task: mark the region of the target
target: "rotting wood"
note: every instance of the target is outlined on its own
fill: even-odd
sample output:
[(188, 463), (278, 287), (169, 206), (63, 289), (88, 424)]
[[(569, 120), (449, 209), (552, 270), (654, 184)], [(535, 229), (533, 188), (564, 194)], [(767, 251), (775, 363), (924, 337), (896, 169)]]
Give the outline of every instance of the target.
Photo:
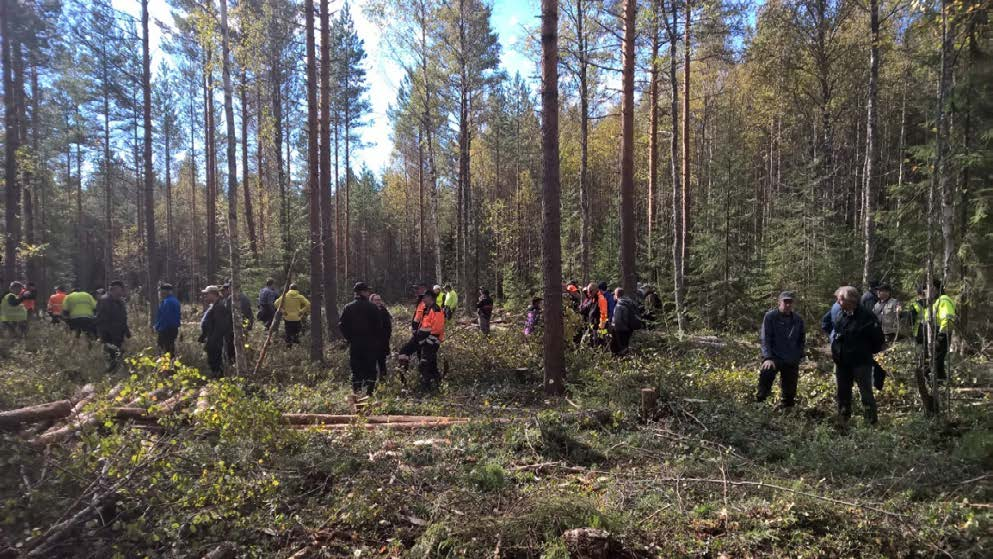
[(60, 400), (57, 401), (0, 412), (0, 430), (13, 430), (18, 428), (25, 423), (30, 423), (66, 417), (72, 412), (74, 404), (71, 400)]

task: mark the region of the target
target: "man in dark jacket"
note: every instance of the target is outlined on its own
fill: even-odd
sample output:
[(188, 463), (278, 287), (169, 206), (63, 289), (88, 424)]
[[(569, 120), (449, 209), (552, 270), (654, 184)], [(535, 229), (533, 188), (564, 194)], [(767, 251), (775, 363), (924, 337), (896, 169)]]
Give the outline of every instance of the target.
[(805, 326), (801, 317), (793, 311), (794, 294), (788, 290), (779, 295), (777, 308), (769, 311), (765, 314), (760, 335), (763, 362), (760, 371), (757, 394), (757, 401), (762, 402), (770, 395), (777, 371), (780, 377), (781, 401), (780, 406), (785, 409), (792, 408), (795, 404), (799, 373), (799, 365), (804, 356), (805, 340)]
[(476, 305), (478, 320), (480, 331), (484, 334), (490, 334), (490, 323), (494, 306), (494, 303), (488, 290), (481, 287), (479, 289), (479, 297)]
[(831, 346), (837, 384), (837, 399), (840, 419), (845, 423), (851, 417), (852, 386), (856, 383), (860, 392), (865, 420), (871, 424), (876, 424), (878, 417), (876, 403), (873, 392), (873, 354), (881, 350), (884, 344), (883, 332), (875, 315), (860, 304), (858, 291), (852, 286), (843, 286), (836, 291), (835, 295), (841, 310), (834, 325), (834, 336)]
[(354, 287), (355, 299), (343, 308), (340, 318), (339, 324), (343, 337), (349, 344), (349, 361), (352, 374), (352, 387), (356, 395), (365, 390), (366, 395), (371, 395), (375, 388), (376, 378), (377, 357), (381, 350), (383, 333), (381, 313), (374, 303), (368, 301), (372, 290), (363, 282), (357, 282)]
[(227, 338), (232, 334), (232, 320), (230, 310), (221, 303), (221, 291), (218, 286), (212, 285), (207, 287), (201, 292), (208, 307), (201, 319), (201, 333), (198, 341), (203, 343), (207, 355), (211, 378), (218, 378), (224, 375), (223, 354)]
[(127, 311), (124, 300), (125, 288), (122, 281), (116, 280), (110, 283), (109, 291), (99, 299), (96, 309), (96, 328), (99, 339), (103, 342), (108, 361), (107, 372), (115, 370), (119, 364), (122, 348), (125, 338), (131, 338), (131, 332), (128, 325)]
[(873, 312), (876, 304), (879, 300), (878, 291), (880, 287), (880, 282), (877, 280), (871, 280), (866, 291), (861, 297), (860, 304), (868, 311)]
[(643, 324), (639, 317), (638, 306), (633, 300), (625, 296), (624, 288), (616, 288), (614, 294), (615, 305), (612, 320), (612, 328), (611, 349), (614, 355), (621, 355), (627, 351), (634, 331), (641, 328)]
[(161, 302), (156, 314), (154, 329), (157, 334), (157, 345), (162, 352), (174, 358), (176, 354), (176, 342), (181, 321), (181, 305), (173, 293), (173, 285), (164, 282), (159, 289)]
[(270, 327), (276, 313), (275, 301), (279, 297), (279, 293), (275, 288), (275, 280), (272, 278), (268, 278), (264, 287), (260, 290), (258, 298), (259, 311), (258, 318), (265, 326), (267, 331)]
[(381, 333), (379, 351), (376, 352), (376, 363), (378, 380), (382, 380), (386, 377), (387, 371), (386, 365), (390, 350), (392, 331), (392, 316), (383, 301), (381, 296), (377, 294), (371, 294), (370, 301), (378, 308), (380, 315)]

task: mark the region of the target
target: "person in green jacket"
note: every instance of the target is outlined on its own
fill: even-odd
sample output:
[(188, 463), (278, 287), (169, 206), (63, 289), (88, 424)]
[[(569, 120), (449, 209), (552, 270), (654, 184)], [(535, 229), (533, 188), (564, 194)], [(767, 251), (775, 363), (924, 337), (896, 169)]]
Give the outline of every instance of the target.
[(931, 312), (933, 312), (938, 330), (935, 340), (935, 356), (937, 364), (936, 372), (938, 380), (944, 380), (946, 376), (946, 363), (952, 332), (956, 319), (956, 306), (953, 300), (943, 290), (943, 286), (940, 280), (934, 280), (932, 290), (929, 294), (930, 298), (936, 298), (931, 308)]
[(67, 320), (70, 332), (74, 332), (77, 340), (79, 339), (81, 334), (85, 333), (91, 343), (96, 337), (95, 314), (97, 302), (91, 294), (78, 288), (74, 289), (63, 301), (63, 315)]
[(444, 297), (443, 308), (446, 320), (450, 320), (452, 316), (457, 309), (459, 300), (457, 292), (452, 287), (450, 284), (446, 284), (444, 290)]
[(912, 332), (916, 345), (924, 345), (924, 329), (922, 325), (925, 318), (927, 305), (925, 295), (925, 291), (923, 287), (918, 287), (916, 291), (917, 295), (916, 299), (909, 305), (909, 312)]
[(29, 315), (20, 295), (23, 289), (23, 285), (19, 282), (15, 281), (10, 284), (9, 292), (4, 295), (0, 303), (0, 320), (3, 324), (5, 329), (14, 337), (26, 338), (28, 327), (27, 316)]

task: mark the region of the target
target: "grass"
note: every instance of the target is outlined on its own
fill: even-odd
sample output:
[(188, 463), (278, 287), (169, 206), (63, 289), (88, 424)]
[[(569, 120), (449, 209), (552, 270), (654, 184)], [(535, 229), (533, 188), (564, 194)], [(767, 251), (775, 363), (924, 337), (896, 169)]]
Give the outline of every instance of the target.
[[(441, 353), (449, 368), (441, 394), (426, 396), (407, 391), (395, 377), (383, 383), (369, 413), (454, 415), (474, 420), (441, 432), (391, 433), (358, 429), (334, 433), (288, 431), (277, 420), (280, 412), (348, 413), (347, 359), (340, 347), (329, 351), (327, 367), (307, 364), (305, 347), (289, 351), (277, 344), (258, 378), (215, 381), (209, 413), (184, 416), (160, 435), (108, 422), (86, 432), (76, 442), (41, 450), (14, 433), (0, 437), (0, 549), (29, 543), (70, 511), (78, 510), (94, 479), (104, 484), (125, 480), (100, 515), (59, 541), (53, 555), (81, 557), (199, 557), (223, 541), (234, 541), (244, 557), (285, 557), (310, 544), (316, 557), (469, 557), (554, 558), (568, 556), (560, 534), (573, 527), (603, 527), (645, 557), (740, 556), (989, 557), (993, 415), (988, 394), (964, 393), (944, 421), (927, 420), (920, 414), (909, 374), (913, 348), (900, 345), (883, 356), (893, 375), (879, 398), (881, 425), (870, 429), (856, 416), (848, 430), (834, 424), (833, 381), (829, 363), (816, 359), (803, 366), (798, 410), (786, 414), (753, 402), (758, 350), (749, 339), (679, 340), (654, 331), (636, 336), (634, 356), (620, 360), (584, 348), (569, 354), (569, 399), (548, 402), (540, 392), (540, 349), (514, 331), (498, 330), (488, 338), (466, 327), (451, 331)], [(66, 348), (62, 331), (38, 326), (24, 346), (6, 343), (0, 361), (0, 409), (70, 397), (83, 382), (96, 382), (102, 393), (120, 381), (134, 394), (162, 386), (204, 383), (195, 370), (204, 361), (188, 330), (179, 350), (190, 366), (167, 378), (151, 359), (139, 358), (114, 375), (104, 375), (100, 348)], [(958, 360), (956, 377), (971, 386), (993, 386), (989, 364), (981, 355)], [(640, 387), (655, 386), (661, 395), (657, 416), (647, 423), (638, 421)], [(132, 356), (152, 343), (151, 335), (140, 331), (127, 347)], [(257, 329), (249, 339), (252, 352), (262, 343)]]

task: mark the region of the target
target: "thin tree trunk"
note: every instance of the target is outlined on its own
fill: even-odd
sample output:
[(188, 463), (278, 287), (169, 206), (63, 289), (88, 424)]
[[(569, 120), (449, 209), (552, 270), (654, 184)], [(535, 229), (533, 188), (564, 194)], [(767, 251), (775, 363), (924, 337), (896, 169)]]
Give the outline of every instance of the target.
[(273, 115), (274, 154), (275, 160), (272, 167), (276, 170), (278, 188), (280, 199), (280, 212), (279, 216), (282, 247), (282, 257), (285, 267), (290, 266), (291, 252), (291, 242), (289, 231), (288, 215), (285, 210), (287, 201), (287, 174), (284, 170), (283, 157), (283, 112), (281, 91), (282, 75), (280, 70), (281, 64), (278, 47), (276, 21), (277, 14), (282, 13), (275, 0), (269, 0), (271, 14), (269, 23), (270, 59), (271, 100)]
[(167, 236), (167, 240), (165, 248), (165, 262), (166, 278), (170, 281), (175, 281), (175, 258), (173, 253), (175, 248), (174, 225), (173, 200), (171, 177), (171, 155), (170, 144), (172, 132), (172, 124), (171, 115), (164, 119), (163, 128), (164, 141), (165, 171), (166, 213)]
[[(242, 186), (244, 201), (246, 224), (253, 261), (258, 262), (259, 258), (258, 241), (256, 233), (251, 192), (250, 189), (248, 157), (249, 139), (249, 124), (250, 114), (248, 106), (247, 81), (246, 71), (243, 70), (241, 76), (241, 88), (240, 92), (241, 104), (242, 158)], [(258, 169), (258, 176), (261, 177), (261, 169)]]
[(319, 172), (318, 117), (319, 110), (317, 98), (318, 80), (316, 62), (314, 8), (313, 0), (305, 0), (306, 38), (306, 76), (307, 102), (308, 178), (307, 183), (309, 202), (310, 266), (311, 302), (312, 321), (310, 330), (311, 340), (310, 357), (313, 362), (323, 362), (323, 336), (321, 288), (323, 273), (323, 267), (321, 244), (321, 202)]
[(654, 254), (654, 227), (655, 221), (658, 172), (658, 100), (659, 96), (658, 85), (658, 63), (660, 43), (659, 32), (659, 19), (662, 15), (660, 9), (659, 2), (653, 2), (652, 17), (652, 42), (650, 78), (649, 107), (648, 170), (647, 203), (647, 254), (650, 265), (654, 268), (652, 262)]
[(948, 162), (949, 117), (946, 105), (952, 83), (952, 59), (955, 55), (954, 44), (956, 28), (955, 19), (949, 12), (953, 9), (950, 0), (942, 0), (941, 9), (942, 34), (939, 90), (938, 99), (936, 153), (936, 170), (941, 209), (941, 227), (943, 246), (941, 277), (943, 281), (947, 281), (951, 273), (955, 247), (954, 230), (954, 195)]
[[(240, 252), (237, 213), (237, 153), (233, 104), (228, 22), (227, 17), (227, 0), (221, 0), (222, 54), (222, 74), (224, 93), (224, 107), (227, 137), (228, 202), (229, 253), (231, 273), (231, 298), (230, 307), (232, 315), (234, 348), (236, 369), (239, 375), (249, 370), (244, 353), (244, 333), (242, 327), (244, 319), (241, 312), (241, 306), (238, 302), (241, 287), (240, 282)], [(315, 327), (319, 328), (320, 316), (319, 311), (315, 313)]]
[(206, 167), (206, 192), (207, 268), (207, 283), (215, 283), (217, 278), (217, 223), (216, 214), (217, 180), (215, 128), (215, 121), (213, 97), (213, 79), (210, 64), (210, 51), (208, 45), (204, 75), (205, 135)]
[(584, 30), (585, 16), (585, 9), (582, 0), (576, 0), (576, 23), (579, 63), (580, 128), (580, 238), (581, 266), (582, 278), (590, 278), (591, 266), (591, 225), (589, 171), (589, 84), (588, 75), (589, 59), (588, 46)]
[[(104, 130), (104, 190), (105, 230), (106, 242), (104, 254), (104, 277), (109, 279), (113, 266), (113, 249), (114, 243), (112, 209), (111, 151), (110, 142), (110, 117), (109, 113), (110, 81), (107, 59), (106, 47), (104, 44), (101, 59), (102, 77), (101, 75), (102, 89)], [(78, 180), (82, 180), (80, 175)]]
[(320, 80), (320, 164), (319, 183), (322, 224), (323, 285), (325, 303), (325, 312), (329, 337), (333, 340), (339, 338), (338, 323), (335, 242), (334, 236), (330, 188), (331, 183), (330, 138), (330, 76), (332, 61), (330, 53), (330, 37), (329, 4), (328, 0), (320, 0), (321, 49)]
[(197, 211), (197, 186), (198, 176), (196, 162), (197, 161), (195, 143), (196, 132), (195, 127), (195, 103), (197, 86), (195, 72), (191, 84), (191, 89), (189, 97), (190, 135), (190, 198), (191, 202), (190, 211), (190, 221), (192, 225), (192, 251), (190, 297), (191, 301), (195, 301), (200, 290), (199, 280), (200, 264), (200, 248), (201, 244), (200, 233)]
[(864, 228), (864, 248), (863, 285), (868, 285), (874, 273), (875, 241), (875, 223), (874, 219), (875, 203), (875, 192), (874, 179), (878, 155), (877, 128), (877, 110), (879, 63), (879, 17), (878, 0), (869, 0), (870, 22), (870, 59), (867, 110), (865, 174), (863, 184), (864, 212), (863, 218)]
[(680, 181), (681, 177), (679, 166), (679, 88), (677, 74), (676, 44), (678, 35), (678, 6), (674, 0), (671, 5), (672, 13), (671, 23), (664, 16), (668, 36), (670, 61), (669, 70), (669, 77), (671, 92), (671, 132), (670, 151), (673, 191), (672, 205), (673, 217), (673, 264), (674, 298), (678, 331), (681, 336), (686, 330), (686, 322), (684, 306), (685, 280), (683, 264), (683, 244), (685, 240), (683, 234), (682, 189)]
[(558, 0), (542, 0), (542, 109), (541, 113), (543, 166), (543, 244), (544, 322), (543, 342), (544, 388), (546, 394), (552, 396), (563, 395), (565, 391), (564, 329), (562, 308), (560, 214), (560, 200), (558, 102), (558, 47), (557, 43), (558, 19)]
[(149, 44), (149, 25), (148, 0), (142, 0), (142, 48), (143, 70), (142, 79), (144, 136), (143, 141), (145, 230), (146, 244), (146, 284), (144, 290), (149, 311), (149, 319), (154, 323), (157, 307), (157, 292), (159, 255), (157, 249), (154, 204), (154, 175), (152, 157), (151, 83)]
[(4, 93), (5, 135), (5, 243), (3, 263), (4, 276), (9, 279), (17, 277), (17, 249), (20, 242), (20, 226), (18, 216), (20, 196), (16, 153), (19, 147), (19, 125), (17, 121), (16, 97), (13, 93), (17, 88), (12, 62), (14, 44), (18, 39), (12, 35), (13, 27), (12, 23), (17, 17), (17, 2), (13, 0), (0, 0), (0, 24), (2, 24), (2, 56)]
[(623, 51), (621, 124), (621, 157), (620, 210), (621, 233), (620, 248), (620, 265), (622, 285), (627, 293), (634, 294), (636, 287), (636, 273), (635, 264), (636, 248), (634, 218), (634, 87), (636, 0), (626, 0), (624, 6), (624, 31), (622, 47)]
[(691, 121), (690, 104), (691, 82), (691, 59), (692, 45), (691, 36), (692, 4), (690, 0), (686, 0), (685, 23), (683, 42), (684, 46), (684, 64), (683, 71), (684, 75), (682, 125), (682, 205), (681, 209), (682, 217), (681, 267), (681, 274), (685, 279), (689, 264), (692, 223), (692, 201), (690, 180), (691, 176), (691, 155), (690, 132)]

